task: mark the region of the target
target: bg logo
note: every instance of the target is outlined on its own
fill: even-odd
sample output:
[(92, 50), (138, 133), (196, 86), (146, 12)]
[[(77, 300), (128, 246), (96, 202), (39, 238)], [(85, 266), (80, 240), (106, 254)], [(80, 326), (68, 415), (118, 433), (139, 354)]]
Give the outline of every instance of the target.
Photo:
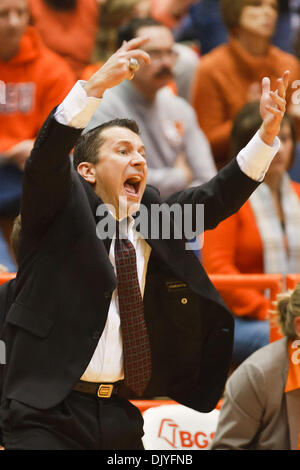
[(199, 449), (206, 449), (211, 442), (213, 438), (215, 433), (213, 432), (208, 435), (202, 431), (198, 431), (193, 434), (188, 431), (181, 430), (178, 425), (174, 420), (165, 418), (161, 420), (158, 433), (158, 437), (165, 440), (172, 448), (191, 448), (194, 446)]

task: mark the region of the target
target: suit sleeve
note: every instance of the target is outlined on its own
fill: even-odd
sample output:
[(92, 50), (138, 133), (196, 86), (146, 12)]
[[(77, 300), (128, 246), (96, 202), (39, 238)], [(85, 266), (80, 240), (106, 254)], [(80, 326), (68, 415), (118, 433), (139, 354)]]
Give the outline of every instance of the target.
[(82, 130), (60, 124), (54, 118), (55, 109), (49, 116), (40, 131), (31, 154), (26, 163), (23, 178), (23, 188), (21, 204), (22, 230), (22, 235), (29, 235), (34, 239), (39, 239), (57, 214), (66, 204), (70, 193), (72, 184), (71, 177), (71, 165), (69, 155), (76, 142), (80, 135)]
[(266, 392), (266, 386), (264, 376), (261, 370), (252, 363), (246, 362), (241, 365), (232, 375), (227, 382), (225, 391), (223, 404), (221, 408), (218, 425), (211, 447), (212, 450), (245, 450), (250, 449), (256, 436), (260, 431), (261, 424), (265, 408)]
[[(198, 187), (190, 188), (172, 195), (166, 201), (168, 205), (180, 204), (182, 208), (182, 212), (185, 217), (192, 221), (193, 225), (196, 229), (194, 233), (198, 235), (203, 231), (215, 228), (220, 222), (234, 213), (243, 205), (260, 183), (252, 179), (242, 172), (236, 160), (234, 160), (225, 167), (212, 179), (208, 182)], [(197, 206), (203, 204), (204, 214), (204, 219), (203, 224), (199, 224), (198, 218), (199, 214)], [(181, 223), (184, 224), (184, 218)]]
[(225, 101), (221, 91), (218, 87), (208, 69), (200, 63), (196, 73), (193, 91), (192, 103), (197, 115), (200, 128), (204, 131), (209, 141), (215, 158), (216, 164), (222, 166), (228, 158), (230, 147), (230, 136), (232, 128), (232, 120), (228, 118), (228, 114)]

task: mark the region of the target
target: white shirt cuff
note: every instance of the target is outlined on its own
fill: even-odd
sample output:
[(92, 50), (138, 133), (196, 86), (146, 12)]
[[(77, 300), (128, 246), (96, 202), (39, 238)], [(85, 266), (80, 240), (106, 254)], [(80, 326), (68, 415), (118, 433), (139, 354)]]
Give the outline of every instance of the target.
[(86, 82), (79, 79), (64, 100), (58, 107), (54, 116), (57, 121), (61, 124), (81, 129), (86, 127), (97, 108), (101, 100), (100, 98), (88, 97), (83, 87)]
[(260, 137), (258, 131), (242, 151), (240, 151), (237, 157), (237, 161), (239, 165), (241, 170), (249, 177), (257, 181), (261, 182), (263, 180), (272, 160), (279, 150), (280, 146), (280, 141), (277, 136), (274, 141), (272, 146), (265, 144)]

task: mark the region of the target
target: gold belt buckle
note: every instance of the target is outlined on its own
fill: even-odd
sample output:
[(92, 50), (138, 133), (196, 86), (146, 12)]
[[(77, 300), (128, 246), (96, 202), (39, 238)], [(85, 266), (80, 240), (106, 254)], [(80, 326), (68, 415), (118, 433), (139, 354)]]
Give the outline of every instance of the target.
[(98, 389), (97, 396), (100, 398), (110, 398), (112, 394), (114, 385), (110, 384), (101, 384)]

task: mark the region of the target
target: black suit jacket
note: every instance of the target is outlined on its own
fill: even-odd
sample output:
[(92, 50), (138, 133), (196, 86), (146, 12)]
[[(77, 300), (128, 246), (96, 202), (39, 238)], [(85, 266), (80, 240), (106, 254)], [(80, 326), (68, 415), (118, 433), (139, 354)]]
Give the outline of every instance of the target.
[[(89, 363), (104, 328), (112, 293), (117, 283), (108, 255), (110, 241), (103, 242), (96, 235), (96, 209), (101, 202), (92, 189), (75, 171), (71, 170), (68, 156), (81, 132), (60, 124), (50, 115), (40, 133), (25, 168), (21, 209), (22, 221), (20, 264), (16, 280), (14, 300), (7, 314), (4, 337), (8, 345), (9, 356), (4, 379), (2, 398), (18, 400), (35, 408), (48, 409), (62, 401), (82, 375)], [(151, 344), (153, 373), (145, 395), (164, 395), (197, 410), (207, 412), (214, 408), (222, 392), (231, 360), (233, 337), (233, 320), (222, 300), (209, 280), (194, 252), (185, 250), (185, 240), (147, 240), (152, 249), (148, 265), (144, 296), (145, 316)], [(222, 220), (238, 210), (258, 184), (242, 173), (236, 161), (232, 161), (209, 183), (177, 193), (167, 203), (191, 204), (193, 218), (196, 213), (196, 204), (205, 204), (205, 229), (212, 229)], [(161, 202), (158, 191), (148, 186), (142, 202), (148, 207)]]

